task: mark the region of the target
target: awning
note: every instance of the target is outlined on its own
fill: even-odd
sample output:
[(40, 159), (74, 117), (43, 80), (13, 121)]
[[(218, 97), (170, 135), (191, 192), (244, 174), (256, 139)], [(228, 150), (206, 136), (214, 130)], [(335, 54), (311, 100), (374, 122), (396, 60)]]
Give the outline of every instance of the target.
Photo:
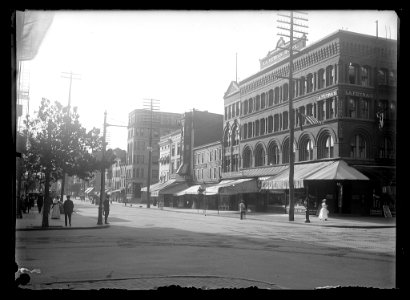
[(94, 187), (90, 187), (88, 188), (83, 192), (86, 194), (87, 194), (93, 191), (94, 189)]
[(257, 185), (255, 178), (243, 178), (245, 179), (227, 180), (223, 180), (219, 183), (215, 185), (206, 188), (204, 194), (207, 195), (213, 195), (217, 194), (230, 195), (244, 193), (253, 193), (259, 191)]
[[(154, 189), (154, 191), (162, 185), (165, 183), (163, 182), (158, 182), (152, 185), (150, 185), (150, 191), (151, 193)], [(141, 187), (141, 192), (147, 192), (147, 187), (143, 187), (142, 189)]]
[(340, 161), (335, 161), (331, 164), (321, 169), (313, 174), (306, 177), (305, 180), (369, 180), (369, 178), (354, 168), (348, 165), (345, 161), (339, 160)]
[[(109, 194), (107, 193), (112, 190), (110, 189), (112, 188), (106, 188), (105, 191), (105, 193)], [(100, 191), (97, 191), (96, 194), (98, 197), (100, 195)]]
[(188, 188), (189, 187), (187, 183), (183, 182), (174, 182), (174, 183), (170, 185), (159, 190), (159, 194), (161, 195), (165, 195), (165, 194), (169, 195), (173, 195), (179, 192)]
[[(335, 161), (326, 161), (322, 162), (299, 164), (294, 164), (294, 188), (303, 188), (304, 184), (303, 183), (304, 179), (327, 166), (332, 164)], [(261, 190), (289, 189), (289, 165), (286, 169), (277, 175), (273, 176), (261, 181)]]
[(199, 184), (191, 186), (186, 189), (180, 191), (176, 193), (174, 193), (174, 196), (191, 195), (200, 195), (199, 191), (199, 188), (201, 188), (205, 191), (206, 188), (212, 186), (216, 185), (215, 184), (209, 183), (207, 184)]
[[(150, 186), (150, 196), (153, 197), (158, 197), (159, 195), (159, 191), (164, 188), (172, 184), (177, 180), (174, 179), (172, 179), (165, 182), (161, 182)], [(147, 192), (147, 188), (145, 186), (145, 192)]]
[(360, 165), (352, 165), (352, 168), (353, 167), (361, 172), (365, 175), (371, 180), (374, 180), (380, 183), (381, 186), (392, 185), (396, 185), (396, 167), (394, 166), (380, 166)]

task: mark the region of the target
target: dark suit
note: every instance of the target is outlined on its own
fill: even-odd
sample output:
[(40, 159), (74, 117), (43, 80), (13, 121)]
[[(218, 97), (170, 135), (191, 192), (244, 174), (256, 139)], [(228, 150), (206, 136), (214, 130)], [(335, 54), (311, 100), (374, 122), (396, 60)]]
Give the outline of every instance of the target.
[(74, 205), (72, 200), (68, 199), (64, 202), (63, 207), (64, 207), (65, 221), (65, 226), (67, 226), (67, 216), (68, 218), (70, 227), (71, 225), (71, 216), (73, 211)]

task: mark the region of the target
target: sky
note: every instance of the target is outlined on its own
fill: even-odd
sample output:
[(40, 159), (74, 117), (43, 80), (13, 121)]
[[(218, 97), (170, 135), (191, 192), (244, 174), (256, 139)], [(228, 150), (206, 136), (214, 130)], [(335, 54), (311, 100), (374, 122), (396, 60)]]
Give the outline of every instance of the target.
[[(223, 97), (231, 81), (245, 79), (260, 70), (259, 60), (275, 47), (279, 37), (278, 11), (259, 10), (241, 11), (130, 11), (113, 10), (105, 11), (68, 11), (60, 10), (55, 12), (53, 21), (40, 47), (37, 56), (26, 65), (30, 72), (30, 115), (35, 115), (43, 97), (67, 105), (69, 96), (69, 80), (64, 72), (72, 72), (76, 74), (71, 86), (71, 106), (77, 106), (82, 125), (89, 129), (96, 127), (102, 129), (105, 111), (107, 111), (107, 123), (115, 125), (127, 125), (129, 112), (142, 107), (147, 98), (159, 100), (160, 111), (182, 113), (195, 109), (223, 114), (224, 110)], [(377, 19), (379, 37), (398, 39), (397, 14), (393, 11), (361, 10), (315, 11), (306, 11), (308, 39), (307, 46), (341, 29), (375, 36)], [(127, 128), (111, 126), (107, 128), (108, 148), (127, 149)]]

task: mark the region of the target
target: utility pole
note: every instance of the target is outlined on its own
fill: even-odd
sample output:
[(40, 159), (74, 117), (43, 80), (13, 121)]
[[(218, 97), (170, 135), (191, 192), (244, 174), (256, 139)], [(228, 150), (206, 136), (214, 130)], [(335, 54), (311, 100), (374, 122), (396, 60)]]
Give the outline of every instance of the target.
[[(62, 72), (62, 74), (66, 74), (70, 76), (69, 77), (65, 76), (62, 76), (60, 77), (65, 78), (70, 79), (69, 84), (69, 95), (68, 100), (67, 113), (68, 117), (70, 118), (71, 97), (71, 93), (72, 81), (74, 79), (78, 79), (76, 80), (82, 79), (78, 77), (80, 74), (71, 73), (73, 72), (71, 70), (70, 73), (66, 72)], [(63, 201), (64, 191), (65, 181), (66, 173), (64, 169), (63, 170), (62, 178), (61, 193), (61, 201)], [(69, 129), (69, 127), (67, 127), (67, 132)], [(68, 120), (70, 120), (71, 123), (71, 119)]]
[[(150, 208), (150, 189), (151, 179), (152, 149), (153, 151), (152, 144), (152, 138), (153, 116), (153, 111), (158, 111), (159, 109), (159, 100), (153, 99), (144, 99), (144, 109), (146, 109), (150, 111), (150, 125), (149, 130), (150, 128), (149, 141), (148, 152), (149, 156), (148, 165), (147, 186), (147, 208)], [(145, 119), (144, 122), (146, 121)]]
[[(295, 30), (294, 27), (295, 26), (307, 28), (307, 25), (298, 24), (294, 23), (294, 19), (304, 21), (308, 20), (305, 18), (294, 16), (294, 12), (290, 11), (290, 15), (277, 14), (282, 17), (289, 18), (289, 20), (278, 20), (279, 23), (289, 24), (290, 28), (278, 26), (278, 29), (289, 31), (289, 35), (280, 33), (277, 34), (279, 35), (291, 38), (290, 39), (288, 51), (289, 51), (289, 114), (288, 112), (289, 120), (289, 221), (294, 221), (294, 122), (293, 99), (294, 86), (293, 77), (293, 53), (295, 50), (293, 49), (294, 41), (294, 32), (300, 33), (304, 35), (301, 37), (295, 37), (298, 39), (303, 38), (307, 33), (299, 30)], [(301, 12), (296, 12), (303, 15), (307, 13)]]
[(102, 153), (101, 168), (100, 173), (101, 171), (101, 181), (100, 194), (100, 198), (98, 214), (98, 218), (97, 225), (103, 225), (102, 218), (103, 203), (105, 199), (105, 163), (106, 141), (106, 128), (110, 126), (120, 127), (124, 127), (126, 128), (129, 126), (116, 125), (112, 124), (108, 124), (106, 120), (107, 116), (107, 111), (105, 111), (104, 114), (103, 135), (103, 144)]

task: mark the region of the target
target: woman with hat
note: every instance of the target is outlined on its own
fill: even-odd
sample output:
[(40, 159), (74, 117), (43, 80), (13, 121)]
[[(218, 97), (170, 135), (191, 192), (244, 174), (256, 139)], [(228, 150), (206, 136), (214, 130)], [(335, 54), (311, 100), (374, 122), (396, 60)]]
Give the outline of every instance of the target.
[(327, 208), (326, 199), (323, 199), (322, 202), (322, 207), (319, 214), (319, 218), (321, 221), (325, 220), (326, 222), (328, 218), (328, 214), (329, 212)]

